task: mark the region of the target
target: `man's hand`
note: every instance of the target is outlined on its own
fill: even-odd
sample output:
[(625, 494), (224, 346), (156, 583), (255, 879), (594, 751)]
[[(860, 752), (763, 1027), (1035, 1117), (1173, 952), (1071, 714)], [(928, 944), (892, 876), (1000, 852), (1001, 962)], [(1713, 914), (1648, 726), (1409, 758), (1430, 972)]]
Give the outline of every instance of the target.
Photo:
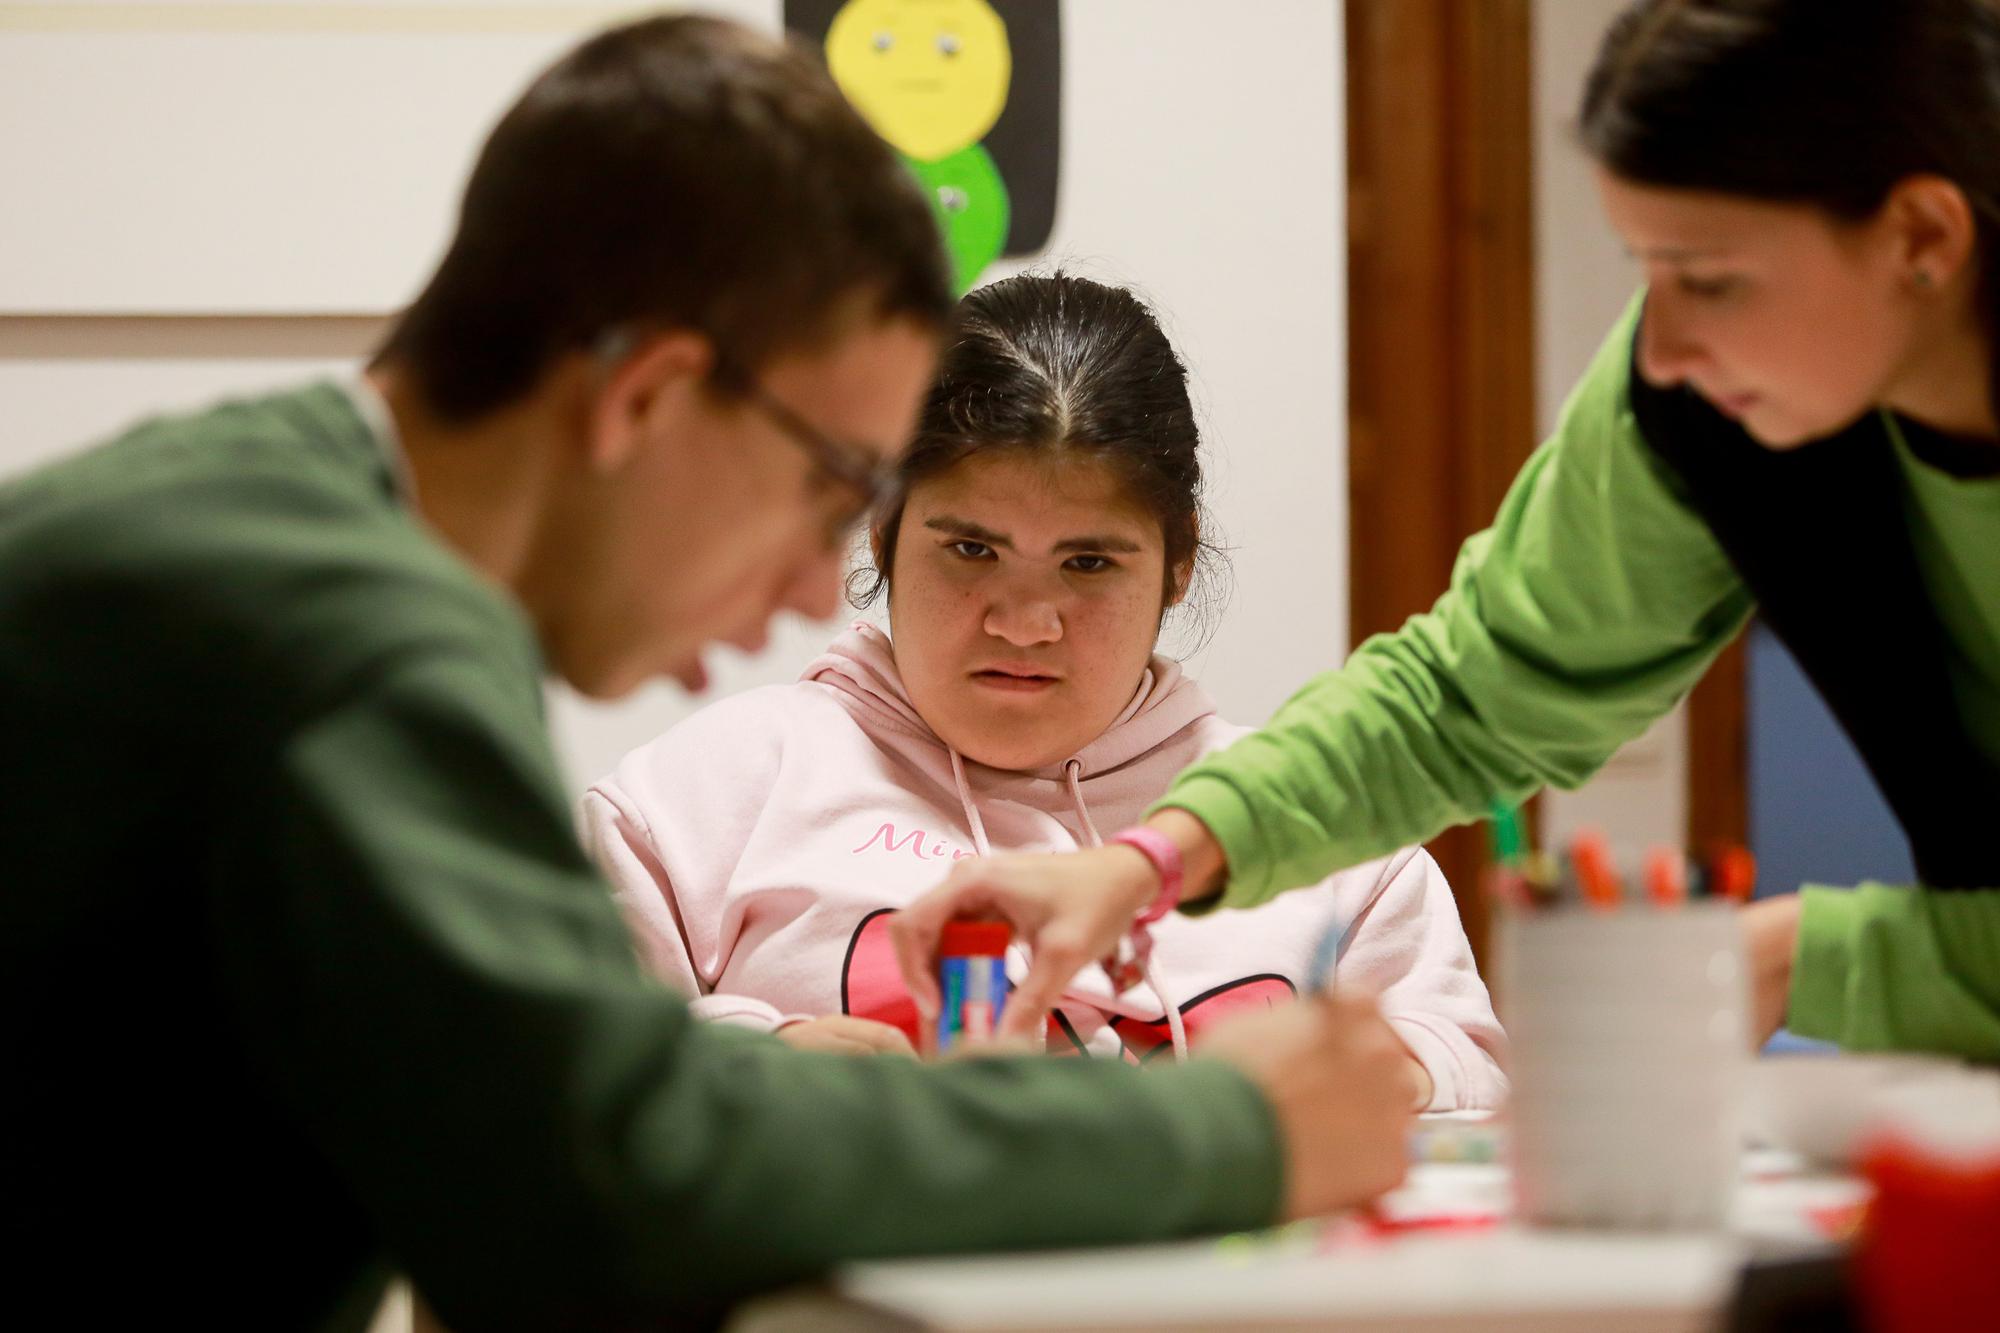
[(1349, 993), (1316, 996), (1228, 1020), (1205, 1035), (1198, 1059), (1225, 1059), (1246, 1074), (1267, 1096), (1279, 1125), (1288, 1170), (1284, 1209), (1287, 1218), (1312, 1216), (1363, 1203), (1400, 1184), (1406, 1171), (1415, 1092), (1411, 1055), (1369, 998)]
[(1740, 910), (1749, 973), (1752, 1049), (1761, 1047), (1785, 1021), (1801, 912), (1801, 898), (1795, 892), (1754, 902)]
[(1421, 1112), (1428, 1107), (1435, 1093), (1435, 1082), (1428, 1068), (1413, 1055), (1408, 1055), (1407, 1066), (1412, 1098), (1411, 1104), (1414, 1110)]
[(896, 1027), (873, 1020), (844, 1015), (828, 1015), (780, 1027), (776, 1033), (779, 1039), (800, 1050), (859, 1055), (899, 1055), (916, 1058), (916, 1050), (904, 1032)]

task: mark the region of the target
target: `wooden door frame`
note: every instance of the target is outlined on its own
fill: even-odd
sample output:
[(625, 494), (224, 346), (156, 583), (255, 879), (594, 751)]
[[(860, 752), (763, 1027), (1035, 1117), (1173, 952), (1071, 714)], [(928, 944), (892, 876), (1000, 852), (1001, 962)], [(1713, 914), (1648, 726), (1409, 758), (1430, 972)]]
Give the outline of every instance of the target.
[(1687, 792), (1690, 847), (1703, 848), (1717, 842), (1750, 846), (1748, 811), (1748, 678), (1746, 629), (1709, 669), (1688, 699)]
[(1351, 626), (1356, 642), (1429, 606), (1443, 588), (1462, 538), (1485, 526), (1535, 442), (1534, 256), (1529, 0), (1348, 0), (1348, 289)]
[[(1446, 584), (1463, 538), (1486, 526), (1535, 441), (1534, 249), (1530, 0), (1347, 0), (1347, 88), (1350, 633), (1355, 644), (1429, 607)], [(1476, 888), (1485, 853), (1478, 827), (1449, 830), (1428, 845), (1452, 884), (1476, 956), (1486, 953), (1487, 910)]]

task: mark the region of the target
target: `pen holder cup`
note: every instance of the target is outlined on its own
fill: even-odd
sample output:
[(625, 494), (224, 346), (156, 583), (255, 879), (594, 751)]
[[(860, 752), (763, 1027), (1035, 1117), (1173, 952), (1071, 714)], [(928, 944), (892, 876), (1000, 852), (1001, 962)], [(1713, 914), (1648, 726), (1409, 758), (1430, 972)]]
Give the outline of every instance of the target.
[(1693, 903), (1676, 910), (1502, 912), (1498, 932), (1499, 992), (1512, 1053), (1512, 1152), (1518, 1216), (1531, 1223), (1658, 1229), (1709, 1229), (1726, 1223), (1739, 1174), (1744, 1094), (1749, 1057), (1745, 958), (1735, 909), (1723, 903)]

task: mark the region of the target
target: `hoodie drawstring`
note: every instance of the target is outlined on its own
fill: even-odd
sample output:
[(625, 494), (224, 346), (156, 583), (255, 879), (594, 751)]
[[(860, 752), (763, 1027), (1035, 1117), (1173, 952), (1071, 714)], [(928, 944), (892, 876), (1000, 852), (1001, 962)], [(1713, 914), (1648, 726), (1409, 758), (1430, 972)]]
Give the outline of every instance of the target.
[[(1176, 1062), (1187, 1061), (1189, 1052), (1182, 1013), (1156, 980), (1149, 954), (1142, 963), (1142, 976), (1160, 1001), (1165, 1012)], [(1091, 818), (1081, 790), (1080, 781), (1082, 762), (1073, 757), (1064, 764), (1064, 771), (1074, 810), (1090, 846), (1094, 849), (1103, 847), (1103, 841)]]
[(1102, 840), (1092, 821), (1081, 791), (1080, 782), (1082, 764), (1079, 759), (1072, 758), (1064, 764), (1064, 772), (1068, 791), (1073, 803), (1073, 807), (1090, 847), (1094, 849), (1103, 847)]
[(959, 797), (966, 815), (976, 854), (982, 858), (991, 854), (983, 822), (972, 795), (961, 755), (954, 748), (947, 746)]

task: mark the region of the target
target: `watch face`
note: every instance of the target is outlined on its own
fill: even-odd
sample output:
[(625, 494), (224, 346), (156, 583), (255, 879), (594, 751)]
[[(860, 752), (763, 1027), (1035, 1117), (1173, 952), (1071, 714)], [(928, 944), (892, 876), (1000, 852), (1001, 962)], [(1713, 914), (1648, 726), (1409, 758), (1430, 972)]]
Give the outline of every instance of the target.
[(838, 85), (873, 128), (905, 157), (930, 194), (964, 291), (995, 256), (1037, 254), (1050, 240), (1056, 203), (1060, 137), (1060, 7), (1048, 0), (784, 0), (785, 26), (819, 46)]

